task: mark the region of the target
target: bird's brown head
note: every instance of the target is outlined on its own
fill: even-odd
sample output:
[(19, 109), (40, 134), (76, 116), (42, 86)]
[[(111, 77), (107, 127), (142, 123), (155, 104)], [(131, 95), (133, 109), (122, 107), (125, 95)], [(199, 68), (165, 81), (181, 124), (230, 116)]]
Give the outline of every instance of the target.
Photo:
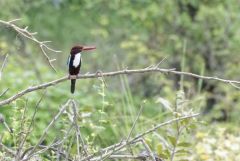
[(73, 46), (70, 53), (72, 54), (70, 55), (74, 55), (83, 51), (93, 50), (97, 48), (94, 46), (90, 46), (76, 45), (77, 46)]

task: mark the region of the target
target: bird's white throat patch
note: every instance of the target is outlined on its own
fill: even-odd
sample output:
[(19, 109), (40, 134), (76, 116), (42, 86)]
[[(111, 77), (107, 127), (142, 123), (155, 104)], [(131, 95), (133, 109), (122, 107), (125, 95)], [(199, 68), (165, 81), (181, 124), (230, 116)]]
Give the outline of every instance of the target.
[(74, 58), (73, 62), (73, 66), (76, 67), (80, 64), (81, 57), (81, 53), (77, 53)]

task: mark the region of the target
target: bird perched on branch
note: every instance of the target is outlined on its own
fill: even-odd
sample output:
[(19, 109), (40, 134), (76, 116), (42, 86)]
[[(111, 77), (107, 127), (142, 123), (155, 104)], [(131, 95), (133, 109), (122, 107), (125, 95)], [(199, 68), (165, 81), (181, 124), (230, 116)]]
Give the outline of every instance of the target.
[(70, 54), (68, 59), (69, 75), (69, 79), (71, 79), (71, 93), (74, 93), (75, 89), (75, 86), (78, 73), (79, 75), (81, 64), (81, 56), (82, 52), (95, 49), (97, 48), (94, 46), (88, 46), (76, 45), (78, 46), (73, 46), (70, 52)]

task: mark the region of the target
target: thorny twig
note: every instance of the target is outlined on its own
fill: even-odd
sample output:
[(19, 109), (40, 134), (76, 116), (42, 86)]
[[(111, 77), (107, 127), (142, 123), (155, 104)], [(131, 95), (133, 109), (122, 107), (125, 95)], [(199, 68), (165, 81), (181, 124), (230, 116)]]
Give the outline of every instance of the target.
[(16, 20), (6, 21), (0, 20), (0, 23), (8, 27), (10, 27), (14, 30), (19, 34), (28, 39), (29, 39), (37, 44), (40, 48), (44, 56), (48, 62), (48, 63), (55, 72), (56, 72), (56, 70), (53, 65), (52, 62), (56, 60), (54, 59), (50, 59), (45, 50), (45, 49), (49, 51), (57, 53), (62, 52), (54, 49), (53, 49), (46, 44), (52, 41), (41, 41), (39, 40), (34, 36), (38, 33), (36, 32), (32, 32), (28, 31), (28, 26), (24, 27), (26, 28), (21, 28), (13, 23), (22, 19), (14, 19)]
[[(155, 72), (158, 73), (169, 74), (169, 73), (177, 75), (183, 75), (200, 79), (211, 80), (219, 81), (220, 82), (227, 83), (233, 86), (233, 84), (240, 84), (240, 81), (232, 80), (228, 79), (224, 79), (216, 77), (205, 76), (199, 75), (193, 73), (177, 71), (174, 69), (168, 69), (158, 68), (152, 67), (154, 68), (135, 69), (129, 70), (128, 69), (110, 72), (103, 73), (100, 75), (97, 73), (87, 74), (83, 75), (79, 75), (78, 74), (77, 79), (86, 79), (102, 77), (102, 76), (107, 77), (125, 74), (145, 73)], [(0, 107), (2, 107), (2, 106), (10, 103), (18, 98), (19, 98), (28, 93), (38, 90), (47, 88), (51, 86), (55, 86), (55, 85), (68, 80), (69, 76), (65, 76), (61, 78), (50, 82), (45, 83), (35, 86), (33, 86), (21, 91), (7, 99), (2, 101), (0, 101)]]

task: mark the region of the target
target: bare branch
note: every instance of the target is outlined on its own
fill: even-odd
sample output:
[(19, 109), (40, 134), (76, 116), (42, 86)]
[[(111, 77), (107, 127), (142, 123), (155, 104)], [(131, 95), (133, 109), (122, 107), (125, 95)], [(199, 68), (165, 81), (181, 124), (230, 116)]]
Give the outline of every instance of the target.
[(237, 84), (231, 83), (229, 84), (231, 85), (235, 88), (240, 89), (240, 86), (235, 85)]
[[(240, 81), (225, 79), (220, 78), (216, 77), (205, 76), (199, 75), (193, 73), (177, 71), (173, 69), (169, 69), (157, 68), (154, 67), (152, 68), (137, 69), (127, 70), (128, 69), (116, 71), (103, 73), (99, 74), (99, 72), (94, 73), (90, 74), (80, 75), (77, 76), (77, 79), (85, 79), (103, 77), (107, 77), (125, 74), (130, 75), (130, 74), (143, 73), (149, 73), (153, 72), (167, 74), (171, 73), (172, 74), (179, 75), (183, 75), (200, 79), (211, 80), (217, 81), (229, 84), (233, 86), (233, 84), (240, 84)], [(10, 103), (18, 98), (19, 98), (28, 93), (38, 90), (47, 88), (51, 86), (55, 86), (55, 85), (65, 81), (70, 77), (66, 76), (59, 79), (49, 82), (41, 84), (36, 86), (30, 87), (17, 93), (17, 94), (5, 100), (1, 101), (0, 102), (0, 107), (2, 107), (2, 106)]]
[(17, 19), (16, 19), (8, 21), (8, 23), (11, 23), (22, 20), (19, 18)]
[(135, 160), (142, 160), (147, 159), (145, 157), (136, 155), (135, 157), (135, 155), (125, 154), (120, 154), (118, 155), (113, 155), (109, 156), (109, 159), (119, 159), (124, 160), (128, 159)]
[(51, 61), (50, 60), (49, 56), (47, 54), (44, 49), (48, 49), (46, 50), (57, 53), (62, 52), (54, 49), (53, 49), (47, 45), (46, 44), (51, 41), (41, 41), (39, 40), (34, 36), (38, 33), (36, 32), (29, 32), (28, 30), (28, 26), (24, 27), (26, 28), (21, 28), (13, 23), (14, 22), (21, 20), (19, 19), (14, 19), (16, 20), (6, 21), (0, 20), (0, 23), (8, 27), (10, 27), (14, 30), (19, 34), (28, 39), (29, 39), (37, 44), (40, 48), (44, 56), (48, 62), (48, 63), (55, 72), (56, 70), (53, 65)]
[(155, 157), (152, 151), (148, 145), (143, 138), (141, 140), (143, 145), (144, 145), (145, 148), (148, 154), (149, 156), (150, 154), (150, 156), (152, 160), (152, 161), (156, 161)]
[(136, 136), (132, 139), (131, 138), (131, 142), (135, 140), (137, 140), (148, 134), (153, 132), (161, 127), (172, 123), (177, 121), (181, 121), (182, 120), (191, 118), (196, 117), (200, 115), (200, 113), (196, 113), (198, 114), (194, 114), (190, 115), (177, 118), (173, 119), (163, 123), (159, 124), (148, 130)]
[(142, 112), (143, 108), (142, 104), (140, 108), (140, 109), (136, 118), (133, 124), (128, 136), (126, 140), (126, 143), (128, 141), (131, 136), (137, 122)]
[(44, 89), (50, 86), (53, 86), (68, 79), (68, 77), (64, 77), (62, 78), (61, 78), (57, 80), (50, 82), (46, 83), (36, 86), (30, 87), (24, 90), (19, 92), (15, 95), (7, 99), (0, 102), (0, 108), (3, 105), (9, 104), (10, 103), (18, 98), (22, 97), (24, 95), (33, 91), (40, 90), (40, 89)]
[(12, 133), (13, 131), (12, 130), (6, 122), (5, 119), (4, 115), (0, 113), (0, 125), (2, 123), (8, 131), (8, 132)]
[[(87, 149), (84, 142), (80, 129), (79, 125), (78, 127), (77, 118), (78, 114), (77, 113), (77, 109), (76, 102), (73, 100), (71, 100), (73, 112), (73, 123), (75, 127), (76, 131), (77, 138), (78, 142), (77, 144), (79, 144), (79, 141), (81, 145), (84, 152), (87, 157), (88, 154)], [(78, 152), (80, 155), (80, 146), (76, 147), (78, 148)]]
[(167, 58), (167, 56), (165, 56), (159, 63), (154, 66), (156, 68), (158, 68), (162, 62), (164, 62)]
[(52, 61), (51, 60), (45, 51), (42, 45), (40, 45), (41, 50), (44, 55), (48, 61), (49, 64), (56, 73), (56, 70), (52, 64)]

